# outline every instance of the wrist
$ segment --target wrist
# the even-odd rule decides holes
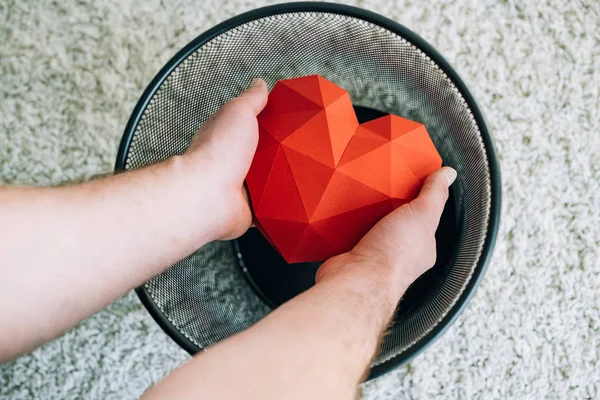
[[[375,261],[348,252],[332,258],[325,262],[318,270],[316,276],[316,284],[330,283],[341,286],[354,295],[363,298],[369,305],[373,314],[379,321],[379,325],[382,330],[386,327],[394,312],[401,297],[408,286],[393,274],[393,270],[388,264],[373,262]]]
[[[167,186],[165,190],[169,191],[174,200],[173,203],[174,211],[181,216],[185,225],[189,226],[186,230],[190,231],[198,241],[200,245],[219,239],[224,218],[224,211],[219,200],[221,196],[217,183],[208,166],[185,154],[172,157],[161,164],[169,176]]]

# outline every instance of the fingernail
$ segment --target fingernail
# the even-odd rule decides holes
[[[457,176],[457,171],[450,167],[447,167],[445,175],[449,186],[454,182]]]
[[[252,88],[257,87],[261,85],[262,79],[258,78],[254,78],[251,82],[249,87]]]

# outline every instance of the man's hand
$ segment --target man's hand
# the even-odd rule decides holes
[[[378,222],[350,252],[332,258],[321,266],[316,275],[317,284],[330,280],[340,280],[368,297],[386,302],[386,307],[377,307],[384,312],[384,318],[389,319],[398,302],[400,297],[413,281],[434,265],[436,258],[435,233],[449,193],[448,188],[456,178],[456,171],[448,167],[444,167],[427,178],[417,198],[411,202],[398,208]]]
[[[133,288],[141,284],[210,241],[240,236],[251,224],[251,213],[243,189],[243,182],[251,163],[258,139],[256,116],[267,102],[267,89],[264,82],[258,80],[249,90],[229,102],[203,125],[185,154],[148,167],[82,184],[55,188],[0,187],[0,313],[0,363],[55,337]]]
[[[184,156],[188,158],[198,167],[210,172],[210,176],[214,179],[214,185],[210,186],[218,192],[211,194],[218,199],[218,210],[213,210],[223,217],[217,233],[218,239],[230,239],[238,237],[250,227],[252,220],[252,216],[247,196],[243,184],[255,153],[258,141],[258,128],[256,116],[260,113],[266,104],[268,96],[267,86],[264,81],[255,78],[248,90],[238,97],[229,101],[200,128],[193,139],[189,149]]]

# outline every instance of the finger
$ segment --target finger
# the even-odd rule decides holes
[[[268,92],[266,84],[262,79],[256,78],[251,83],[249,87],[237,97],[230,100],[226,103],[208,120],[216,124],[221,123],[231,126],[238,121],[255,120],[258,115],[266,105],[268,97]]]
[[[237,97],[230,100],[226,103],[209,119],[208,123],[202,126],[201,130],[214,128],[216,126],[231,128],[228,130],[237,130],[239,124],[246,124],[250,121],[255,121],[257,116],[266,105],[268,98],[268,92],[266,84],[262,79],[256,78],[251,83],[248,89]]]
[[[256,117],[262,110],[266,104],[268,97],[268,90],[265,82],[260,79],[254,79],[249,88],[239,96],[229,101],[214,114],[201,126],[192,141],[191,148],[197,148],[211,143],[216,147],[216,154],[228,154],[236,147],[253,154],[258,138],[257,121]]]
[[[265,81],[259,78],[254,78],[247,89],[237,98],[247,103],[252,110],[255,116],[259,114],[263,109],[267,103],[268,95],[268,90]]]
[[[455,170],[449,167],[443,167],[428,177],[424,183],[417,198],[410,203],[410,205],[417,218],[422,221],[431,232],[435,232],[439,223],[440,218],[449,195],[449,186],[453,183],[456,178],[457,174]]]

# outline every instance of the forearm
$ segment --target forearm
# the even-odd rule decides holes
[[[191,186],[190,179],[207,180],[207,188],[211,187],[208,176],[195,175],[178,171],[189,167],[180,156],[166,162],[147,168],[75,186],[54,188],[0,188],[0,327],[0,361],[8,359],[54,337],[196,249],[218,235],[216,213],[210,213],[214,203],[209,192],[199,196],[185,190]]]
[[[263,81],[257,80],[239,97],[228,102],[197,131],[185,154],[153,166],[81,185],[50,189],[0,188],[0,362],[16,355],[54,337],[131,289],[157,274],[211,240],[239,237],[250,225],[252,217],[243,189],[243,181],[248,172],[258,141],[257,115],[267,102],[267,87]]]
[[[365,265],[347,265],[355,271],[325,279],[312,288],[283,305],[249,329],[197,356],[161,382],[148,393],[148,398],[208,398],[231,399],[245,398],[252,399],[351,399],[356,393],[356,386],[364,377],[365,371],[376,350],[381,333],[385,328],[403,291],[390,295],[391,284],[372,275],[374,269]],[[379,284],[383,285],[377,289],[372,287]]]

